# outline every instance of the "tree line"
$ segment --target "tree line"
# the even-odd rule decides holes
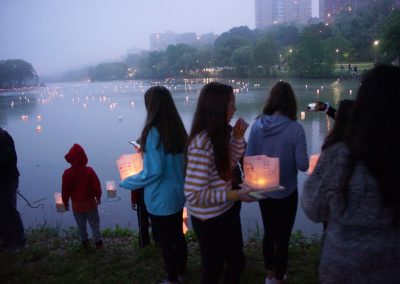
[[[313,24],[301,28],[291,24],[276,25],[264,30],[251,30],[247,27],[236,27],[220,35],[212,46],[196,47],[185,44],[170,45],[166,50],[144,52],[140,54],[129,54],[121,65],[124,65],[128,73],[128,67],[135,78],[145,79],[150,78],[185,77],[195,77],[212,76],[216,71],[220,76],[233,77],[260,77],[280,75],[284,73],[295,76],[304,77],[316,77],[331,76],[335,67],[335,63],[373,62],[375,53],[379,61],[389,63],[400,56],[400,12],[398,8],[393,8],[393,1],[388,0],[374,2],[355,12],[346,10],[337,16],[332,24],[327,25],[323,23]],[[373,44],[376,39],[380,41],[378,47]]]
[[[39,78],[35,70],[31,64],[23,60],[19,59],[13,60],[0,60],[0,89],[10,89],[17,88],[34,86],[38,84]]]

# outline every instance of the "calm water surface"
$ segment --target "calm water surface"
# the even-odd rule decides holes
[[[101,182],[103,191],[102,203],[99,209],[102,228],[119,226],[137,228],[136,213],[130,207],[130,192],[121,188],[117,192],[118,198],[110,199],[106,197],[105,182],[109,180],[119,181],[116,161],[120,155],[134,152],[128,141],[137,139],[140,135],[146,115],[143,96],[146,89],[155,84],[163,84],[171,90],[176,104],[187,130],[190,131],[191,122],[200,89],[207,80],[193,81],[156,82],[142,81],[129,81],[98,83],[70,83],[54,84],[24,92],[0,93],[0,125],[14,137],[18,158],[18,166],[21,173],[20,182],[20,192],[31,202],[43,199],[35,204],[43,204],[36,209],[28,207],[24,200],[18,197],[18,208],[26,227],[39,225],[44,223],[66,227],[76,225],[71,212],[61,213],[55,212],[54,192],[61,192],[61,179],[63,172],[69,165],[63,158],[74,143],[79,143],[84,147],[89,159],[89,165],[95,169]],[[298,100],[298,117],[305,130],[309,155],[319,152],[322,141],[333,124],[332,120],[322,113],[305,113],[305,118],[301,119],[301,112],[305,111],[308,103],[318,100],[327,101],[336,107],[341,99],[354,99],[359,84],[358,80],[348,81],[322,80],[290,80]],[[262,109],[267,94],[272,86],[278,80],[225,80],[236,89],[236,113],[232,123],[240,116],[251,124]],[[242,221],[244,234],[262,227],[258,203],[242,204]],[[299,207],[294,230],[301,230],[307,235],[321,233],[321,225],[310,222]],[[299,172],[299,190],[301,191],[306,175]]]

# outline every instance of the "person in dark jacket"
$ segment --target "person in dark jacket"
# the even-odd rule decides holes
[[[90,248],[90,243],[88,239],[88,234],[86,228],[87,222],[89,223],[95,243],[97,249],[101,249],[103,245],[100,230],[100,222],[97,207],[101,202],[101,189],[100,182],[95,172],[92,168],[87,166],[88,159],[84,150],[79,144],[75,144],[65,156],[66,161],[71,164],[71,167],[65,170],[62,179],[62,199],[67,211],[69,208],[69,199],[72,199],[72,210],[79,229],[82,246],[86,249]]]
[[[15,251],[25,247],[26,241],[23,224],[19,213],[16,207],[16,197],[19,181],[19,172],[17,166],[17,157],[13,139],[8,132],[4,130],[0,127],[0,179],[1,183],[0,196],[0,247],[2,250]]]

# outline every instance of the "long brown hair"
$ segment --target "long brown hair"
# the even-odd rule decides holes
[[[175,154],[184,152],[187,141],[187,133],[184,127],[183,123],[174,103],[172,96],[169,90],[162,86],[153,86],[147,90],[144,96],[145,100],[145,104],[147,111],[147,116],[145,125],[142,131],[141,138],[142,150],[145,151],[145,146],[148,133],[152,127],[156,127],[160,135],[160,140],[158,143],[162,142],[165,152]]]
[[[290,84],[286,82],[281,81],[276,83],[272,89],[271,88],[270,94],[267,100],[263,110],[263,114],[272,115],[276,112],[278,112],[288,117],[293,120],[297,120],[297,104],[293,90]]]
[[[228,103],[234,98],[234,96],[232,87],[218,82],[212,82],[205,85],[201,90],[193,120],[189,140],[190,141],[201,132],[205,130],[213,146],[215,163],[218,173],[222,179],[226,181],[231,179],[232,172],[231,170],[229,146],[231,128],[227,120]]]
[[[398,122],[398,107],[400,103],[399,89],[400,67],[385,65],[380,65],[367,72],[363,78],[357,96],[347,127],[345,137],[345,141],[349,148],[349,158],[345,176],[342,179],[342,191],[347,205],[347,200],[348,192],[347,187],[356,166],[358,162],[362,162],[371,174],[378,182],[381,192],[383,202],[383,206],[393,209],[395,213],[393,221],[395,226],[400,227],[400,195],[398,175],[399,175],[398,168],[400,160],[400,125]]]

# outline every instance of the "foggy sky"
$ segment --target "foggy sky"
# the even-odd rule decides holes
[[[176,33],[193,32],[200,34],[212,32],[218,34],[227,31],[232,27],[247,26],[251,29],[255,28],[254,11],[254,0],[0,0],[0,60],[9,59],[22,59],[30,62],[40,75],[50,75],[73,68],[118,59],[134,49],[149,49],[149,34],[159,32],[172,31]],[[318,15],[317,6],[317,0],[313,0],[313,16]]]

